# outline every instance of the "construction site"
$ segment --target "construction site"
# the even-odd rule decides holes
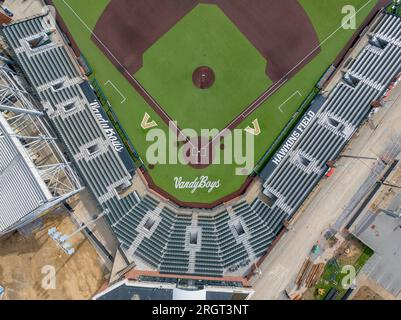
[[[395,160],[381,179],[376,182],[371,191],[367,193],[354,212],[352,217],[344,229],[337,231],[333,229],[327,231],[324,238],[318,241],[313,247],[308,257],[304,262],[295,280],[295,287],[287,294],[293,299],[318,300],[327,299],[358,299],[362,300],[401,299],[397,267],[387,257],[395,255],[388,245],[382,245],[387,256],[383,256],[377,246],[381,241],[380,237],[391,237],[392,232],[397,232],[401,223],[400,217],[401,169],[398,160]],[[356,280],[344,284],[344,278],[348,276],[347,266],[352,266],[355,271]],[[394,224],[394,228],[387,230],[379,230],[382,220]],[[378,261],[389,267],[389,272],[377,267]],[[375,234],[366,241],[366,232]],[[395,252],[399,248],[399,244],[395,244]],[[383,240],[389,242],[395,238]],[[330,297],[329,292],[336,293]],[[376,269],[376,273],[372,272]]]
[[[75,231],[78,226],[71,219],[70,213],[64,208],[60,207],[50,214],[21,230],[10,234],[0,240],[0,284],[4,289],[3,299],[8,300],[72,300],[91,299],[105,283],[109,272],[104,262],[86,236],[81,233],[74,237],[72,243],[76,249],[76,253],[72,256],[68,255],[55,244],[47,234],[47,230],[56,226],[60,231],[67,234]],[[54,282],[49,288],[49,277],[53,276],[54,271]],[[72,204],[75,208],[80,203],[73,201]]]

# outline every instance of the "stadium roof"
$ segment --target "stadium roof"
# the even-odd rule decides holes
[[[125,279],[111,286],[94,297],[94,300],[190,300],[194,301],[211,300],[245,300],[253,292],[251,289],[241,288],[206,287],[199,289],[183,289],[177,288],[175,284],[165,283],[161,284],[157,283],[136,282]]]
[[[3,116],[0,113],[0,232],[8,228],[42,205],[44,203],[52,198],[52,196],[25,151],[18,139],[7,136],[13,134]]]
[[[25,90],[19,77],[5,65],[0,65],[0,235],[31,221],[41,213],[74,194],[80,189],[80,185],[74,173],[67,163],[45,124],[42,114],[35,106],[32,98]]]

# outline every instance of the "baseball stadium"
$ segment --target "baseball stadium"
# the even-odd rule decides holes
[[[232,193],[237,194],[249,180],[247,176],[235,174],[236,165],[212,165],[202,168],[179,164],[154,164],[146,162],[146,152],[151,143],[146,140],[147,131],[140,126],[146,112],[159,128],[168,133],[168,121],[176,121],[179,128],[191,128],[198,132],[202,129],[246,129],[257,118],[261,132],[255,139],[255,163],[263,157],[301,106],[305,106],[315,93],[314,86],[333,62],[340,58],[343,50],[354,34],[356,30],[337,29],[341,26],[343,17],[342,8],[346,5],[354,5],[358,13],[356,17],[358,26],[371,15],[373,9],[381,6],[377,1],[317,1],[248,1],[245,6],[238,1],[128,1],[54,1],[58,13],[76,46],[76,50],[85,57],[102,92],[109,102],[116,120],[125,133],[126,139],[139,156],[149,182],[157,190],[187,206],[217,204]],[[192,181],[200,176],[208,176],[211,181],[220,181],[220,187],[210,192],[204,188],[192,193],[190,189],[175,189],[174,177],[182,177],[184,181]],[[197,68],[203,66],[213,71],[215,79],[210,88],[203,90],[194,85],[192,79]]]
[[[132,268],[128,273],[130,279],[164,277],[229,282],[244,286],[259,264],[284,232],[297,211],[322,178],[331,174],[332,163],[380,101],[401,71],[401,19],[383,9],[389,2],[384,0],[250,0],[246,1],[234,0],[48,0],[49,10],[44,14],[3,26],[2,33],[12,57],[22,70],[84,183],[95,197],[120,245],[119,253]],[[230,150],[226,136],[235,131],[253,140],[254,163],[250,169],[235,161],[229,164],[212,161],[219,152]],[[150,162],[148,154],[156,140],[148,138],[155,129],[177,139],[163,143],[187,159],[186,163]],[[202,179],[217,183],[212,188],[191,188],[191,184]],[[203,130],[218,129],[215,136],[202,136]],[[246,139],[239,145],[245,149]]]

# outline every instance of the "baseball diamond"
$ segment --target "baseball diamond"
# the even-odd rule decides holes
[[[246,130],[258,119],[258,134],[254,139],[254,150],[255,165],[265,155],[261,168],[271,154],[275,141],[297,120],[313,97],[313,89],[329,66],[340,61],[357,36],[359,31],[341,27],[343,17],[342,8],[346,5],[353,5],[357,13],[355,17],[360,31],[386,1],[342,0],[326,0],[317,2],[309,0],[264,0],[250,0],[245,3],[240,0],[190,0],[186,1],[168,0],[138,0],[134,2],[127,0],[53,0],[59,14],[58,18],[78,54],[84,54],[94,71],[92,77],[98,81],[113,110],[114,118],[136,150],[143,164],[141,170],[151,188],[181,206],[212,208],[241,194],[257,175],[258,169],[251,173],[239,169],[238,163],[224,164],[210,164],[216,151],[227,150],[220,140],[234,129],[242,129],[247,136],[251,130]],[[146,153],[151,143],[146,137],[149,130],[142,129],[141,122],[145,114],[149,116],[148,120],[157,123],[157,128],[168,134],[170,120],[175,122],[178,135],[187,127],[199,133],[188,138],[200,146],[197,153],[192,147],[183,153],[188,164],[164,164],[148,162]],[[219,181],[219,187],[210,192],[201,188],[195,192],[175,186],[174,180],[179,176],[185,181],[192,181],[201,176],[207,176],[212,181]],[[210,139],[201,136],[200,129],[217,129],[221,132]]]

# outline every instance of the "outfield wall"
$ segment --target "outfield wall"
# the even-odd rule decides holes
[[[294,144],[299,140],[297,139],[302,139],[302,135],[303,133],[311,123],[324,103],[326,98],[319,94],[312,102],[308,109],[303,113],[303,115],[297,123],[292,131],[288,133],[286,138],[279,149],[273,155],[270,160],[264,168],[259,175],[265,182],[279,165],[291,149]]]

